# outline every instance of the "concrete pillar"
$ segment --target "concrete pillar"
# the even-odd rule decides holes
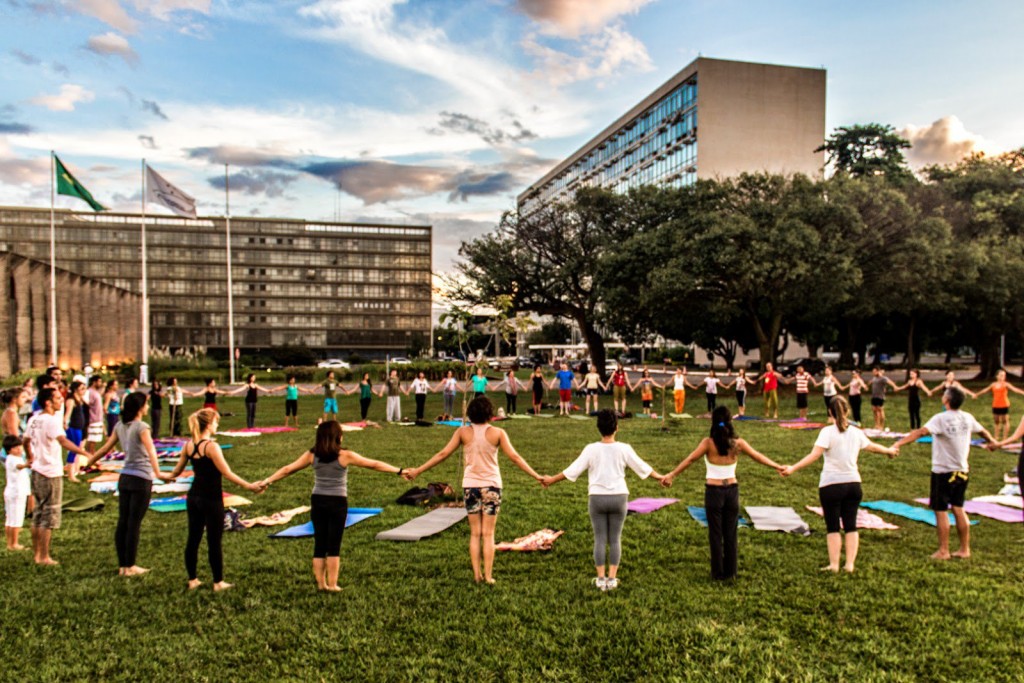
[[[79,275],[71,275],[71,290],[72,294],[69,299],[69,311],[70,333],[69,351],[72,367],[79,369],[85,367],[83,345],[84,335],[82,327],[82,308],[87,292],[87,281]]]
[[[49,363],[50,355],[49,338],[49,307],[48,303],[49,269],[48,265],[38,263],[30,266],[31,308],[31,368],[45,368]]]
[[[70,368],[74,367],[72,360],[70,308],[70,303],[73,296],[70,273],[66,271],[57,271],[56,283],[57,320],[58,340],[58,364],[63,368]]]
[[[13,260],[13,267],[15,295],[15,338],[16,356],[13,364],[16,371],[22,371],[31,367],[32,353],[32,329],[31,306],[30,271],[29,263],[23,259],[11,256]]]
[[[9,266],[11,257],[7,254],[0,254],[0,334],[2,338],[0,342],[0,377],[6,378],[12,374],[13,370],[12,358],[13,354],[14,340],[11,330],[12,326],[10,280]]]
[[[116,290],[114,294],[114,303],[115,312],[114,321],[116,329],[116,354],[118,359],[123,362],[127,356],[127,337],[125,327],[125,303],[124,305],[125,296],[123,290]]]
[[[104,365],[109,365],[115,361],[116,325],[112,324],[114,313],[114,307],[113,288],[103,284],[100,289],[100,302],[97,309],[99,319],[100,341],[100,347]]]

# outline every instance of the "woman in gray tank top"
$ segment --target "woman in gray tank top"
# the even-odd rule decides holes
[[[342,447],[343,432],[338,421],[327,421],[318,425],[315,445],[292,463],[281,468],[273,474],[257,484],[263,487],[312,465],[314,476],[310,516],[314,529],[313,572],[319,591],[339,591],[338,582],[342,537],[346,522],[348,506],[347,495],[347,478],[349,465],[401,475],[402,469],[377,460],[368,459]]]

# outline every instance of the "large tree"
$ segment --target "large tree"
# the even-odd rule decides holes
[[[894,181],[905,181],[913,178],[902,150],[911,148],[911,143],[897,134],[892,126],[875,123],[838,127],[815,152],[827,152],[827,160],[837,172],[847,174],[854,177],[867,177],[882,176]]]

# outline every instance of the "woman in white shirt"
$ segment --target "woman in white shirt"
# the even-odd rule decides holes
[[[588,444],[577,459],[559,475],[542,477],[541,482],[545,488],[562,480],[576,481],[585,471],[589,475],[589,513],[594,533],[594,562],[597,574],[594,583],[602,591],[615,589],[618,585],[617,572],[621,556],[621,534],[626,516],[629,493],[625,479],[625,470],[628,466],[642,479],[650,476],[661,482],[662,477],[640,458],[630,445],[616,442],[617,418],[614,411],[606,409],[598,412],[597,425],[602,437],[600,442]]]
[[[707,411],[709,414],[713,412],[717,406],[716,402],[717,398],[718,388],[721,383],[714,370],[710,369],[708,374],[704,380],[705,390],[707,405]]]
[[[416,422],[423,421],[425,412],[425,406],[427,395],[431,388],[424,372],[418,372],[417,378],[413,380],[410,387],[415,396],[416,406]]]
[[[884,447],[869,440],[862,430],[849,424],[849,405],[843,397],[836,395],[829,404],[829,411],[834,423],[821,430],[811,452],[797,463],[783,468],[780,474],[786,478],[824,455],[824,463],[819,482],[819,497],[826,521],[829,564],[822,571],[838,572],[843,541],[840,535],[840,524],[845,532],[846,560],[845,571],[853,573],[859,545],[859,534],[857,530],[857,515],[862,496],[861,479],[857,465],[860,449],[895,457],[898,453],[897,449]]]

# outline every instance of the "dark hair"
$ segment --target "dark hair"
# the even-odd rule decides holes
[[[473,424],[488,424],[493,416],[493,406],[490,400],[486,396],[482,396],[473,399],[467,406],[466,415]]]
[[[130,387],[134,385],[137,385],[139,382],[138,378],[134,377],[130,377],[127,382],[127,386]]]
[[[107,381],[105,385],[104,392],[105,393],[112,390],[113,386],[113,385],[117,383],[117,379],[112,379],[108,381]]]
[[[146,394],[141,392],[134,392],[125,397],[121,409],[121,419],[122,423],[127,424],[136,419],[148,401]]]
[[[246,383],[250,383],[256,380],[256,376],[254,373],[250,373],[247,377],[246,379]]]
[[[154,378],[151,383],[151,393],[159,391],[164,387],[159,380]]]
[[[20,437],[12,435],[7,435],[3,437],[2,446],[3,450],[9,454],[13,449],[23,445],[23,441]]]
[[[321,462],[329,463],[337,461],[341,446],[343,435],[343,431],[339,423],[335,420],[331,420],[320,423],[317,428],[315,445],[312,450],[316,458]]]
[[[618,418],[614,410],[608,409],[601,409],[597,415],[597,427],[601,435],[606,437],[611,436],[617,431]]]
[[[944,397],[952,410],[959,410],[963,404],[965,399],[965,395],[963,391],[956,387],[950,387],[945,390]]]
[[[169,386],[174,386],[176,385],[178,380],[177,377],[171,377],[167,379],[168,385]]]
[[[79,388],[84,386],[84,383],[80,381],[73,381],[70,386],[68,390],[69,394],[73,395]]]
[[[38,391],[36,399],[40,407],[44,407],[47,402],[52,400],[57,391],[51,387],[44,387]]]
[[[36,387],[37,391],[42,390],[46,385],[51,383],[56,380],[49,374],[43,374],[36,377]]]
[[[711,417],[712,423],[710,431],[710,436],[714,443],[719,455],[724,456],[729,455],[733,448],[737,437],[732,421],[731,410],[725,406],[719,406],[713,412]]]
[[[94,374],[89,378],[88,383],[88,387],[92,387],[97,384],[103,384],[103,378],[98,374]]]
[[[211,377],[207,377],[209,378],[205,378],[205,385],[208,386],[212,383],[215,382],[215,378]]]
[[[48,375],[52,375],[52,373],[61,369],[57,366],[53,365],[46,367],[45,374]]]
[[[295,374],[288,374],[285,381],[290,382],[294,380],[298,380]]]
[[[20,387],[8,389],[0,393],[0,404],[7,406],[13,403],[24,391],[24,389]]]

